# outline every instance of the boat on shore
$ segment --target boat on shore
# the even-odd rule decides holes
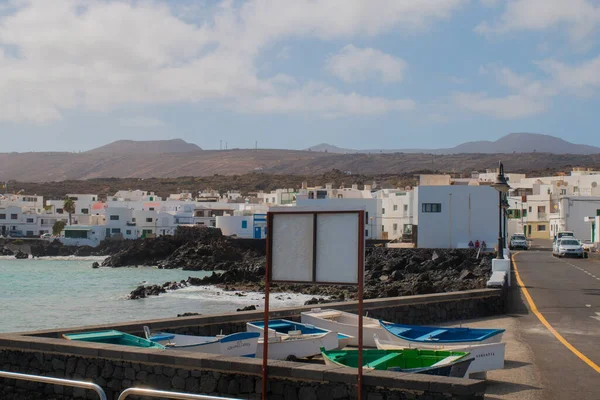
[[[358,346],[358,323],[359,315],[332,309],[315,308],[309,311],[301,313],[301,322],[309,324],[332,331],[341,333],[351,337],[348,343],[351,346]],[[375,334],[380,334],[383,330],[378,319],[367,317],[363,317],[363,346],[376,348],[373,338]]]
[[[200,336],[175,334],[164,332],[151,332],[147,326],[144,326],[145,338],[151,341],[162,345],[169,349],[217,354],[229,356],[251,357],[255,357],[260,334],[256,332],[241,332],[228,335],[208,336]]]
[[[494,343],[500,343],[504,329],[485,329],[441,327],[433,327],[413,325],[394,324],[380,321],[383,330],[380,336],[381,339],[394,342],[403,347],[418,347],[422,344],[453,345],[474,345]]]
[[[344,347],[350,339],[349,336],[310,325],[281,319],[269,321],[267,339],[269,354],[269,359],[283,360],[297,358],[310,358],[321,353],[321,348],[332,350]],[[262,356],[263,348],[265,343],[264,332],[264,325],[263,321],[247,322],[247,330],[250,332],[257,332],[261,335],[258,341],[257,352],[258,356]]]
[[[405,349],[401,350],[369,350],[363,350],[362,369],[378,370],[456,377],[465,377],[472,359],[468,352],[459,352],[438,350]],[[326,365],[358,368],[358,350],[336,350],[330,351],[322,349],[322,355]]]
[[[115,330],[104,330],[106,331],[85,332],[77,333],[63,334],[64,339],[72,340],[120,345],[145,348],[167,349],[162,345],[140,337]]]
[[[494,343],[474,345],[442,345],[434,343],[421,343],[417,345],[419,349],[436,350],[441,350],[457,352],[468,352],[473,360],[468,368],[467,375],[475,373],[484,372],[497,369],[504,369],[506,343]],[[383,340],[376,335],[374,338],[377,348],[381,350],[398,351],[406,349],[402,345],[396,342]],[[416,346],[411,343],[414,348]]]

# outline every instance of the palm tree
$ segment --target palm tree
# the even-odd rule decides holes
[[[73,224],[71,220],[72,214],[74,214],[76,210],[74,201],[70,198],[66,197],[64,201],[63,207],[64,211],[68,213],[69,217],[69,225]]]

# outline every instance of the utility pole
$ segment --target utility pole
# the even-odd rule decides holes
[[[220,150],[222,150],[222,140],[220,140]]]

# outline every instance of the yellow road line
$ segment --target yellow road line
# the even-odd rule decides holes
[[[520,277],[517,264],[514,257],[520,253],[518,252],[512,256],[512,260],[514,267],[516,279],[528,303],[530,308],[540,321],[563,345],[584,362],[598,373],[600,373],[600,367],[572,345],[559,333],[555,330],[537,308],[532,298]]]

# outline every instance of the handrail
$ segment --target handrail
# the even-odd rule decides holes
[[[81,388],[94,391],[98,396],[100,400],[107,400],[106,394],[101,387],[96,384],[89,382],[71,380],[55,378],[43,376],[23,374],[3,371],[0,371],[0,378],[12,379],[36,382],[44,383],[62,386]]]
[[[240,400],[229,398],[217,397],[206,395],[193,394],[174,392],[156,390],[139,388],[128,388],[122,392],[118,398],[118,400],[124,400],[130,395],[135,395],[159,398],[175,399],[184,400]]]

